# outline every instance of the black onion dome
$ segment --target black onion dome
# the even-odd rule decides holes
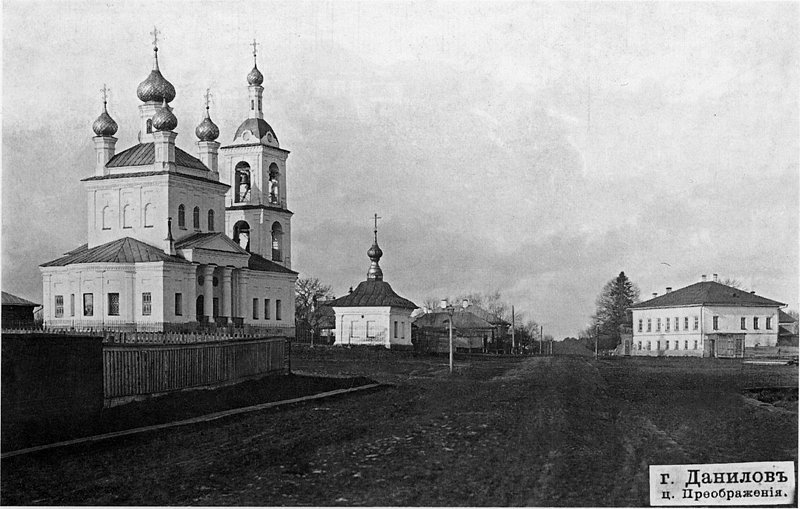
[[[173,131],[177,126],[178,122],[176,117],[172,112],[170,107],[166,104],[166,100],[162,100],[162,106],[155,114],[152,118],[152,125],[155,130],[160,131]]]
[[[262,74],[254,64],[253,68],[247,76],[247,80],[249,85],[262,85],[264,78]]]
[[[200,141],[213,141],[217,139],[220,133],[218,126],[211,120],[207,109],[206,116],[201,123],[197,126],[195,131],[196,135]]]
[[[170,102],[175,99],[176,94],[174,86],[167,80],[163,76],[160,72],[158,65],[157,54],[157,47],[155,53],[154,67],[149,76],[144,81],[140,83],[137,89],[137,95],[140,100],[144,102],[154,101],[159,102]]]
[[[376,241],[367,252],[368,257],[373,261],[379,261],[383,254],[382,250],[381,250]]]
[[[94,122],[92,126],[94,132],[97,136],[108,137],[112,136],[117,132],[118,128],[117,124],[108,113],[105,102],[104,103],[103,111]]]

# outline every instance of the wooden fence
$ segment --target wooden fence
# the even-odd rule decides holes
[[[205,343],[173,344],[103,344],[103,375],[105,406],[112,406],[142,397],[190,388],[207,387],[231,383],[270,374],[284,373],[288,368],[288,341],[283,338],[264,338],[233,341],[222,341]]]

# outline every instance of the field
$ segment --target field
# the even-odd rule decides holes
[[[647,466],[651,464],[797,460],[797,391],[770,392],[762,404],[766,387],[797,386],[797,367],[744,365],[740,362],[710,359],[631,359],[470,357],[457,358],[455,375],[448,375],[445,357],[416,357],[410,353],[319,348],[294,350],[293,370],[302,374],[371,378],[387,385],[383,389],[300,404],[86,446],[61,449],[2,460],[2,504],[83,505],[425,505],[640,506],[648,504]]]

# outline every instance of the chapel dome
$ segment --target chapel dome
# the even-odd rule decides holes
[[[149,76],[137,86],[137,95],[140,100],[144,102],[154,101],[159,102],[170,102],[174,99],[176,94],[174,86],[167,80],[163,76],[160,72],[158,65],[157,54],[158,49],[154,48],[154,67]]]
[[[162,103],[162,107],[156,112],[152,118],[152,127],[158,131],[173,131],[177,126],[178,122],[176,117],[172,112],[170,107],[166,103],[166,99]]]
[[[253,68],[247,76],[247,80],[249,85],[261,85],[264,79],[263,75],[254,64]]]
[[[108,113],[104,101],[103,111],[93,123],[92,128],[94,132],[97,136],[108,137],[112,136],[117,132],[118,128],[117,124]]]
[[[201,123],[197,126],[195,131],[196,135],[200,141],[213,141],[217,139],[220,133],[218,126],[211,120],[207,109],[206,116]]]

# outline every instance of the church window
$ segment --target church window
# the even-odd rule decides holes
[[[208,231],[214,231],[215,227],[214,226],[214,211],[215,210],[211,209],[208,212]]]
[[[178,208],[178,227],[182,229],[186,229],[185,207],[183,204],[180,204]]]
[[[148,134],[152,133],[152,119],[147,119],[146,124],[146,131]]]
[[[260,111],[262,108],[262,100],[260,97],[258,100],[258,110]]]
[[[153,227],[153,210],[154,206],[149,203],[145,205],[144,212],[144,227],[149,228]]]
[[[120,308],[119,293],[108,293],[108,316],[119,316],[120,312]]]
[[[133,214],[131,205],[125,205],[123,209],[123,228],[132,228],[132,214]]]
[[[254,110],[255,108],[255,101],[251,99],[251,110]]]
[[[248,163],[244,162],[240,162],[235,166],[234,175],[234,201],[239,203],[244,202],[249,202],[250,200],[251,181],[250,176],[250,167]]]
[[[278,222],[274,222],[272,226],[271,232],[272,240],[272,260],[280,262],[282,261],[282,239],[283,233],[281,224]]]
[[[280,299],[276,299],[276,306],[275,319],[278,320],[282,320],[282,303]]]
[[[258,315],[259,299],[255,298],[253,300],[252,312],[254,320],[258,319]]]
[[[195,206],[193,210],[193,228],[197,230],[201,229],[200,228],[200,211],[199,207]]]
[[[233,233],[233,240],[238,244],[244,249],[249,252],[250,250],[250,229],[249,224],[245,221],[241,220],[234,224]]]
[[[398,321],[394,321],[394,338],[397,338],[399,329]]]
[[[270,299],[265,299],[264,302],[264,319],[269,321],[270,317]]]
[[[71,294],[70,297],[70,316],[75,316],[75,294]]]
[[[279,175],[279,171],[278,166],[274,163],[272,163],[269,168],[269,202],[277,205],[280,201],[280,194],[278,177]]]
[[[55,298],[55,317],[58,318],[63,317],[64,311],[64,302],[63,295],[56,295]]]
[[[151,315],[151,306],[152,302],[151,297],[151,292],[142,292],[142,315],[147,316]]]
[[[182,297],[182,293],[175,293],[174,304],[174,313],[176,316],[180,316],[183,314]]]
[[[93,293],[83,293],[83,316],[93,316]]]
[[[105,206],[102,210],[102,230],[111,230],[111,210],[109,206]]]

